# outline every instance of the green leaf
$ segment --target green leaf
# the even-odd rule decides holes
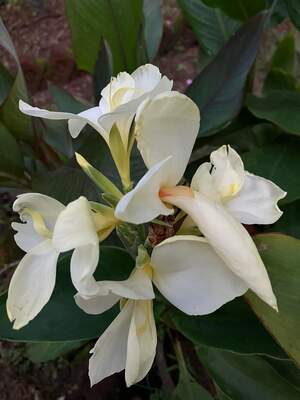
[[[300,250],[300,241],[291,237],[279,234],[256,235],[255,240],[269,275],[274,292],[277,298],[279,313],[269,307],[255,295],[249,291],[246,296],[252,308],[264,325],[290,356],[299,364],[300,362],[300,339],[299,335],[300,327],[300,315],[299,311],[300,297],[300,272],[299,268]]]
[[[195,34],[197,39],[205,53],[209,56],[215,56],[221,48],[238,28],[241,25],[236,21],[226,16],[221,10],[212,8],[205,5],[203,1],[199,0],[178,0],[178,3],[192,28]]]
[[[161,0],[144,0],[143,11],[145,23],[144,21],[144,34],[145,40],[147,47],[147,53],[150,60],[153,60],[157,53],[159,48],[163,33],[163,19],[161,7]]]
[[[25,79],[19,61],[17,54],[8,32],[0,17],[0,46],[3,46],[13,58],[16,63],[18,69],[17,74],[8,96],[2,105],[0,111],[0,117],[15,137],[25,140],[30,140],[33,134],[32,129],[31,119],[27,116],[19,111],[19,107],[18,104],[20,99],[28,102],[28,97]]]
[[[0,122],[0,177],[2,171],[10,175],[23,176],[23,170],[24,166],[23,164],[23,160],[20,148],[17,142],[13,136],[5,126]]]
[[[220,8],[226,14],[232,18],[242,21],[245,21],[259,12],[267,8],[265,0],[229,0],[231,1],[225,0],[203,0],[207,5],[211,7]]]
[[[174,391],[171,400],[213,400],[213,398],[201,385],[197,383],[191,375],[187,372],[180,372],[179,382]]]
[[[11,75],[7,69],[1,64],[0,65],[0,106],[1,106],[8,96],[14,81],[13,77]]]
[[[81,346],[87,342],[83,341],[70,341],[68,342],[46,342],[28,343],[26,349],[25,355],[28,359],[34,363],[48,362],[66,354],[81,347]]]
[[[299,225],[300,217],[300,200],[296,201],[281,207],[283,214],[279,220],[269,228],[269,231],[274,232],[279,232],[296,237],[296,238],[300,239],[300,223]]]
[[[264,83],[263,90],[263,94],[266,95],[271,94],[275,91],[282,91],[286,90],[291,91],[297,91],[297,82],[295,77],[288,73],[280,69],[273,68],[269,72]]]
[[[71,282],[69,271],[70,257],[65,257],[58,262],[57,273],[57,280],[54,292],[49,302],[44,308],[38,316],[25,327],[20,330],[13,330],[6,314],[6,295],[0,296],[0,336],[1,340],[6,340],[36,342],[60,342],[84,340],[88,340],[100,336],[115,317],[118,312],[118,306],[100,315],[89,315],[84,312],[76,305],[73,297],[76,292]],[[133,259],[122,249],[111,247],[101,247],[100,263],[95,276],[97,280],[118,280],[127,279],[133,266]]]
[[[142,0],[67,0],[67,9],[68,17],[71,29],[73,48],[77,64],[81,68],[92,73],[94,69],[96,61],[100,48],[101,39],[103,38],[107,41],[111,51],[113,62],[113,73],[116,74],[121,71],[126,71],[130,72],[138,66],[137,53],[137,46],[139,38],[140,29],[143,17],[143,5]]]
[[[300,198],[300,174],[297,172],[300,171],[300,160],[299,156],[300,152],[300,141],[296,139],[294,140],[289,140],[285,139],[284,141],[265,146],[242,154],[242,158],[246,168],[249,172],[271,180],[281,187],[283,190],[287,191],[287,196],[280,202],[283,204],[287,204]]]
[[[300,4],[298,0],[285,0],[290,18],[298,30],[300,30]]]
[[[258,118],[267,120],[277,125],[282,129],[287,132],[295,135],[300,136],[300,115],[299,111],[300,103],[300,93],[291,91],[283,90],[279,91],[276,90],[269,93],[263,97],[259,97],[252,95],[248,95],[246,103],[249,110]]]
[[[217,348],[224,349],[244,354],[264,354],[276,357],[285,358],[287,357],[264,328],[246,303],[241,299],[237,299],[226,304],[220,309],[213,313],[205,316],[189,316],[179,311],[174,310],[171,315],[171,319],[177,330],[197,345],[206,345]],[[222,334],[219,333],[221,328]]]
[[[272,61],[271,62],[272,68],[277,68],[292,74],[294,74],[296,57],[295,40],[293,35],[290,31],[279,43],[272,57]]]
[[[200,136],[212,134],[218,128],[230,122],[239,112],[242,106],[244,93],[244,88],[249,71],[254,61],[265,22],[267,14],[263,13],[252,18],[244,25],[238,31],[226,44],[211,63],[207,65],[197,78],[193,82],[187,90],[187,95],[193,99],[199,107],[202,115],[200,130]]]
[[[297,389],[291,385],[283,378],[264,360],[257,356],[245,356],[225,351],[202,346],[197,349],[198,357],[208,370],[220,388],[233,400],[299,400],[299,393]]]
[[[295,386],[299,391],[299,397],[300,395],[300,370],[295,364],[292,360],[281,360],[269,358],[267,360],[270,365],[283,377],[291,384]]]
[[[54,102],[57,107],[58,111],[74,113],[77,114],[81,112],[86,110],[88,107],[88,105],[82,103],[66,91],[62,89],[51,83],[48,84],[49,90],[53,98]]]

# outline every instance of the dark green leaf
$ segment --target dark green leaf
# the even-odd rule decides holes
[[[17,142],[13,136],[5,126],[0,122],[0,176],[2,172],[4,172],[9,175],[23,176],[23,170],[24,166],[23,164],[23,160],[20,148]]]
[[[32,129],[31,119],[27,116],[19,111],[19,107],[18,104],[20,99],[28,102],[28,95],[25,80],[15,49],[8,32],[0,17],[0,46],[3,46],[11,55],[16,63],[18,69],[16,77],[9,94],[0,109],[0,117],[13,135],[21,139],[26,140],[31,139],[33,134]]]
[[[199,384],[198,384],[188,372],[184,373],[180,372],[179,382],[174,391],[171,400],[213,400],[213,397]]]
[[[256,235],[255,240],[269,275],[274,292],[277,298],[279,313],[268,306],[255,295],[249,291],[246,296],[252,308],[264,325],[291,357],[295,359],[298,364],[300,364],[300,339],[299,335],[300,327],[300,315],[299,311],[300,297],[300,271],[299,267],[300,251],[300,241],[291,237],[279,234]]]
[[[67,7],[68,17],[71,29],[73,46],[76,60],[79,67],[93,73],[100,47],[101,39],[104,38],[108,43],[112,54],[114,74],[125,70],[130,72],[137,67],[137,47],[140,29],[143,16],[142,10],[143,4],[142,0],[67,0]]]
[[[283,214],[279,220],[268,229],[272,232],[279,232],[296,237],[296,238],[300,239],[300,223],[299,225],[300,217],[300,200],[291,203],[281,208],[283,212]]]
[[[226,16],[221,10],[212,8],[205,5],[203,1],[199,0],[178,0],[178,3],[191,26],[197,38],[197,39],[205,53],[209,56],[213,56],[217,54],[220,49],[240,26],[238,22]]]
[[[278,373],[293,385],[299,390],[299,397],[300,395],[300,370],[295,364],[292,360],[280,360],[272,358],[268,358],[267,361]]]
[[[298,0],[285,0],[290,18],[299,31],[300,29],[300,4]]]
[[[296,56],[295,49],[295,41],[294,37],[292,33],[288,33],[279,43],[273,55],[271,63],[272,68],[277,68],[292,74],[294,73],[295,67]]]
[[[27,344],[25,356],[31,361],[35,363],[47,362],[55,359],[81,347],[86,341],[69,341],[67,342],[47,342],[29,343]]]
[[[1,64],[0,65],[0,106],[1,106],[8,96],[14,81],[13,77],[11,75],[5,67]]]
[[[150,60],[152,60],[156,55],[162,38],[163,32],[163,21],[162,12],[161,8],[162,4],[161,0],[144,0],[143,12],[144,14],[144,34],[145,40],[147,47],[147,53]]]
[[[242,158],[245,164],[246,169],[250,172],[271,180],[281,187],[283,190],[287,191],[287,196],[281,202],[285,204],[300,199],[300,156],[300,141],[296,139],[297,140],[287,140],[273,144],[242,154]]]
[[[231,1],[225,0],[204,0],[205,3],[211,7],[219,8],[223,10],[227,15],[233,18],[238,20],[245,21],[259,12],[267,8],[265,0],[229,0]]]
[[[274,91],[286,91],[284,90],[293,91],[297,91],[297,82],[295,77],[288,73],[284,71],[279,69],[274,68],[269,71],[269,72],[264,83],[263,89],[263,93],[266,95],[271,94],[271,96]]]
[[[31,342],[53,342],[87,340],[100,336],[116,315],[118,311],[117,306],[101,315],[88,315],[76,306],[73,296],[76,292],[70,280],[69,269],[70,257],[64,257],[58,264],[57,269],[58,273],[56,286],[53,294],[49,302],[37,317],[25,327],[20,330],[13,330],[7,317],[5,304],[6,300],[6,295],[0,296],[0,338],[3,340],[26,341]],[[118,280],[127,279],[133,266],[133,260],[124,250],[111,247],[101,247],[100,265],[97,270],[96,277],[97,280],[104,280],[109,279]]]
[[[199,106],[202,117],[200,129],[200,135],[208,135],[213,133],[217,128],[228,123],[237,115],[241,108],[244,92],[244,88],[248,73],[254,61],[258,48],[260,39],[266,19],[266,14],[262,13],[248,21],[226,44],[211,63],[203,70],[188,89],[187,93],[196,103]]]
[[[287,132],[299,136],[300,134],[300,115],[299,111],[300,107],[300,92],[287,91],[281,90],[283,91],[275,91],[269,92],[265,97],[259,97],[252,95],[247,95],[247,105],[249,109],[256,117],[267,120],[274,123]]]
[[[204,316],[189,316],[176,310],[171,315],[172,320],[176,328],[185,336],[196,344],[207,345],[212,347],[230,350],[238,353],[249,354],[265,354],[277,357],[287,357],[264,328],[245,302],[241,299],[236,299],[210,315]],[[220,328],[222,333],[220,335]]]
[[[257,356],[246,356],[240,355],[226,351],[200,346],[197,351],[199,358],[209,371],[219,387],[234,400],[299,400],[299,393],[297,389],[291,385],[283,378],[264,360]]]
[[[53,99],[55,104],[58,110],[58,111],[74,113],[77,114],[89,108],[89,105],[84,104],[79,101],[66,91],[62,89],[51,83],[50,82],[48,86]]]

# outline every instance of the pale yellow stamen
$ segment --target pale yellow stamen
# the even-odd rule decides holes
[[[27,214],[31,216],[34,228],[37,233],[42,236],[46,238],[50,238],[52,237],[52,233],[51,232],[47,227],[45,222],[41,214],[29,208],[25,208],[22,210],[22,214]]]

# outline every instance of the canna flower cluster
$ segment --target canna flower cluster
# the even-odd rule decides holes
[[[119,302],[120,313],[98,340],[91,352],[89,373],[92,385],[112,374],[124,370],[127,386],[132,385],[145,377],[152,365],[156,353],[157,336],[153,308],[155,297],[154,287],[174,306],[189,315],[205,315],[213,312],[226,303],[250,289],[277,311],[277,304],[267,272],[254,243],[243,224],[272,224],[282,215],[276,203],[287,194],[271,181],[247,172],[239,155],[229,146],[225,145],[211,153],[210,161],[200,165],[189,186],[181,184],[199,129],[200,119],[199,110],[193,101],[184,95],[172,90],[172,82],[162,75],[155,66],[147,64],[130,74],[122,72],[103,89],[100,104],[77,115],[39,109],[20,101],[20,111],[32,116],[53,119],[67,119],[71,136],[76,138],[86,124],[91,125],[104,139],[109,147],[122,181],[122,188],[118,188],[99,171],[92,167],[80,154],[75,154],[79,165],[103,192],[103,202],[92,202],[82,196],[66,206],[54,199],[38,193],[28,193],[18,196],[13,209],[20,214],[21,223],[13,223],[16,242],[25,253],[11,280],[7,302],[7,313],[15,329],[20,329],[31,321],[42,309],[49,300],[55,286],[57,261],[60,253],[73,250],[70,264],[71,278],[77,293],[75,297],[76,304],[88,314],[101,314]],[[120,237],[140,225],[156,221],[159,216],[168,216],[174,214],[180,216],[181,226],[174,236],[165,239],[152,249],[148,242],[138,242],[135,253],[136,265],[127,280],[120,281],[96,281],[94,274],[101,258],[99,246],[116,228]],[[138,183],[132,182],[130,172],[130,153],[135,142],[148,171]]]

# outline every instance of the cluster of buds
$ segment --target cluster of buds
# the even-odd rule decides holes
[[[243,224],[272,224],[282,215],[276,203],[287,194],[270,181],[247,172],[239,155],[229,146],[225,145],[211,153],[210,161],[199,166],[189,186],[180,185],[199,130],[200,116],[197,105],[186,96],[172,90],[172,82],[161,74],[155,66],[147,64],[130,74],[122,72],[103,89],[100,104],[79,114],[46,111],[20,101],[20,110],[28,115],[52,119],[67,119],[71,136],[75,138],[88,123],[102,136],[109,147],[122,181],[122,188],[118,188],[79,154],[75,155],[80,166],[103,192],[103,202],[93,202],[81,197],[65,206],[56,200],[42,194],[30,193],[20,195],[14,204],[14,210],[19,213],[22,223],[13,223],[16,242],[26,253],[13,275],[8,292],[7,311],[15,329],[20,329],[35,317],[49,300],[55,286],[57,261],[60,253],[73,250],[70,266],[72,282],[77,291],[75,303],[88,314],[99,314],[120,303],[120,313],[98,340],[91,352],[89,371],[91,383],[95,384],[111,374],[125,369],[125,378],[128,386],[143,379],[151,367],[156,353],[157,335],[153,313],[154,287],[173,305],[189,315],[206,315],[250,289],[277,311],[277,304],[267,272],[255,245]],[[127,280],[120,281],[96,281],[94,274],[99,262],[99,244],[116,229],[125,244],[130,236],[138,235],[140,225],[158,220],[162,216],[170,216],[174,214],[180,215],[178,229],[170,229],[173,236],[166,238],[153,247],[148,244],[152,241],[139,242],[135,252],[136,264]],[[135,142],[148,171],[135,186],[130,173],[130,153]]]

